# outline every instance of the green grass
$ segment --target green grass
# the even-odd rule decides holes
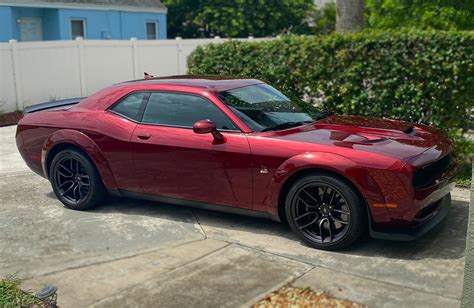
[[[456,178],[456,186],[464,188],[468,188],[471,187],[471,181],[472,181],[471,177],[465,176],[458,176],[460,177]]]
[[[42,307],[42,303],[36,298],[34,294],[28,291],[24,291],[20,289],[21,279],[11,276],[13,277],[8,277],[0,281],[0,307]]]

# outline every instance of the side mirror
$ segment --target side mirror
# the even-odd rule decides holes
[[[215,123],[214,123],[210,120],[202,120],[195,122],[193,125],[193,129],[194,133],[201,134],[212,133],[212,132],[217,130],[216,127]]]
[[[199,134],[205,134],[210,133],[213,135],[214,139],[215,142],[220,143],[224,142],[225,140],[224,136],[219,132],[217,130],[215,123],[208,119],[206,120],[202,120],[198,121],[193,124],[193,132]]]

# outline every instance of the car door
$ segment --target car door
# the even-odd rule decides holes
[[[150,195],[169,197],[207,203],[248,208],[252,208],[252,188],[251,155],[247,138],[229,118],[212,102],[202,96],[184,93],[159,91],[152,93],[144,110],[142,121],[137,126],[132,136],[132,155],[139,182],[144,193]],[[195,122],[204,119],[211,119],[225,138],[225,142],[219,143],[214,141],[212,134],[194,134],[192,127]]]

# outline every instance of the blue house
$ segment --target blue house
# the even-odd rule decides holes
[[[79,37],[92,40],[111,39],[118,40],[122,39],[127,40],[131,38],[154,40],[159,39],[166,39],[166,20],[167,8],[158,0],[18,0],[0,0],[0,42],[6,42],[12,39],[19,41],[66,40],[73,40]]]

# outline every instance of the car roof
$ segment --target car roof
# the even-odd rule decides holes
[[[175,75],[177,76],[155,77],[144,79],[134,80],[123,83],[128,85],[137,84],[145,84],[168,85],[187,86],[189,87],[200,88],[219,92],[255,84],[263,83],[263,81],[239,77],[235,77],[215,75]]]

